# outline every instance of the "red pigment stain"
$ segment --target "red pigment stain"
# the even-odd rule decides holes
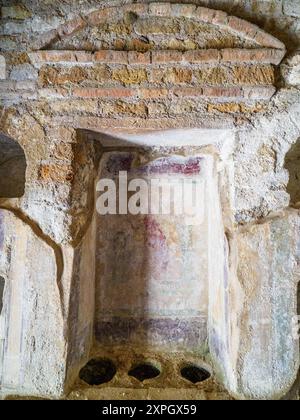
[[[200,163],[203,158],[195,157],[186,159],[183,163],[177,161],[179,160],[172,158],[163,158],[159,159],[154,162],[144,166],[140,168],[140,172],[150,174],[177,174],[190,175],[199,174],[200,170]]]
[[[144,223],[146,231],[146,240],[148,245],[154,248],[158,248],[157,247],[161,248],[166,247],[166,238],[162,231],[158,222],[151,216],[146,216],[144,219]]]

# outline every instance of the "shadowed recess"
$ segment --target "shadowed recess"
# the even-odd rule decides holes
[[[23,150],[20,145],[8,137],[0,133],[0,198],[15,198],[23,196],[25,187],[26,158]]]
[[[91,359],[87,364],[80,372],[79,377],[85,382],[90,385],[100,385],[111,381],[114,377],[117,371],[115,366],[112,361],[105,359]]]
[[[300,202],[300,138],[290,149],[287,154],[285,158],[285,167],[289,173],[289,182],[287,186],[287,191],[290,195],[290,205],[294,205]]]
[[[206,370],[195,365],[190,365],[183,367],[181,370],[181,374],[183,378],[195,384],[201,382],[202,382],[210,378],[210,373]]]
[[[5,284],[5,280],[1,275],[0,278],[0,316],[3,308],[3,297]]]
[[[152,379],[158,377],[160,374],[160,370],[151,364],[149,363],[144,363],[138,365],[134,367],[128,372],[129,376],[131,376],[142,382],[148,379]]]

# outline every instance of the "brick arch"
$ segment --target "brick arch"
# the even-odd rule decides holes
[[[86,117],[81,124],[78,109],[85,111],[82,106],[84,100],[90,100],[90,116],[105,125],[121,127],[128,126],[156,128],[166,128],[199,127],[200,116],[205,113],[212,117],[212,125],[216,116],[225,115],[233,116],[261,112],[269,106],[269,101],[277,91],[277,66],[281,63],[286,51],[284,44],[258,27],[248,22],[219,11],[188,4],[184,5],[165,3],[140,3],[116,7],[109,7],[96,10],[85,16],[79,16],[67,22],[55,30],[43,36],[39,49],[29,54],[31,62],[38,69],[40,88],[51,88],[42,93],[60,99],[54,106],[49,96],[49,102],[54,114],[68,115],[76,120],[77,128],[86,127]],[[179,33],[169,34],[166,42],[163,24],[158,32],[153,31],[148,40],[154,44],[146,51],[139,51],[126,44],[126,48],[117,48],[115,43],[119,22],[125,27],[127,41],[143,33],[139,30],[146,20],[146,26],[170,20],[178,23]],[[184,49],[170,47],[169,40],[173,38],[184,40],[189,33],[197,47]],[[96,48],[85,48],[85,42],[91,41]],[[110,41],[104,44],[103,30]],[[230,33],[234,35],[232,45],[230,36],[222,36]],[[110,32],[111,24],[116,32]],[[206,31],[210,31],[209,36],[205,38]],[[95,44],[93,37],[100,39]],[[123,31],[119,38],[125,38]],[[127,22],[131,22],[128,29]]]
[[[140,18],[149,18],[158,19],[162,18],[189,19],[202,24],[209,24],[221,31],[228,31],[247,41],[251,41],[259,48],[268,48],[280,50],[285,50],[285,45],[280,41],[257,26],[242,19],[229,15],[222,11],[210,9],[203,7],[198,7],[192,4],[149,3],[137,3],[111,7],[105,7],[83,16],[76,17],[59,26],[55,31],[51,31],[43,35],[39,42],[40,49],[46,49],[55,42],[72,36],[90,26],[102,25],[115,19],[121,19],[129,14],[133,14]]]

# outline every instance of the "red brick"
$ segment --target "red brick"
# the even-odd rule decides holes
[[[153,16],[162,16],[167,17],[171,16],[171,7],[170,3],[150,3],[149,6],[149,14]]]
[[[128,4],[123,6],[123,13],[130,12],[137,14],[139,16],[143,16],[148,15],[149,9],[149,8],[148,4],[139,3],[137,4]]]
[[[34,64],[43,63],[71,62],[76,61],[76,57],[74,52],[70,51],[40,51],[38,52],[30,53],[29,56],[31,60]]]
[[[185,52],[183,56],[184,60],[193,63],[215,62],[219,62],[220,58],[220,52],[217,50],[211,49],[207,49],[209,50],[197,50],[189,51]]]
[[[156,89],[139,89],[139,96],[144,99],[154,99],[158,98],[167,97],[169,94],[169,90],[167,89],[162,89],[158,88]]]
[[[171,15],[177,17],[186,17],[190,18],[195,16],[196,6],[197,5],[189,4],[172,4],[171,7]]]
[[[279,65],[283,58],[284,58],[285,52],[281,50],[271,49],[225,49],[221,51],[222,61],[226,62],[239,63],[243,62],[247,63],[251,63],[272,64]]]
[[[92,63],[93,61],[93,57],[92,53],[87,52],[83,51],[76,51],[75,53],[74,51],[75,57],[76,62],[81,63]]]
[[[141,52],[132,51],[128,52],[128,63],[131,64],[150,64],[151,62],[151,57],[150,52],[143,53]]]
[[[271,35],[266,33],[263,31],[259,30],[256,35],[255,37],[255,41],[261,45],[265,47],[278,49],[285,50],[285,45],[280,41]]]
[[[192,88],[177,88],[173,90],[173,92],[175,96],[184,97],[193,97],[202,96],[203,92],[203,89],[201,88],[194,88],[190,87]]]
[[[75,63],[87,63],[92,62],[92,54],[87,52],[81,51],[40,51],[38,52],[34,52],[29,54],[30,59],[33,65],[37,65],[47,63],[58,63],[62,62]]]
[[[62,25],[58,28],[58,32],[59,36],[63,37],[65,36],[69,36],[81,29],[82,29],[86,26],[86,22],[80,17],[78,17],[70,21],[63,25]]]
[[[128,64],[128,56],[127,52],[121,51],[105,50],[101,50],[103,51],[99,51],[95,52],[94,57],[94,62],[109,63],[124,64]]]
[[[234,17],[230,16],[228,20],[228,26],[233,30],[242,34],[244,34],[254,39],[255,36],[259,29],[258,27],[244,20]]]
[[[212,20],[212,23],[217,25],[221,25],[221,26],[229,24],[228,23],[228,17],[227,13],[226,13],[222,11],[216,11],[216,12]]]
[[[231,87],[233,88],[213,87],[204,87],[203,90],[203,96],[210,97],[230,98],[234,98],[243,97],[244,95],[243,90],[239,88]]]
[[[181,52],[175,51],[154,51],[150,54],[152,54],[152,63],[165,63],[182,62],[183,58],[183,54]]]
[[[106,8],[93,12],[87,16],[87,20],[89,25],[95,26],[106,21],[114,18],[120,16],[121,12],[121,11],[119,7],[109,7],[111,8]]]
[[[136,95],[136,90],[132,89],[122,88],[77,88],[73,90],[73,96],[77,97],[86,98],[117,98],[132,97]]]
[[[197,7],[196,11],[195,12],[195,17],[201,20],[201,21],[211,23],[215,15],[216,11],[214,10],[202,7]]]

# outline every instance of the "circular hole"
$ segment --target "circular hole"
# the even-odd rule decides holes
[[[115,375],[117,370],[114,364],[110,360],[104,359],[91,359],[86,365],[86,366],[81,369],[79,376],[83,381],[90,385],[100,385],[104,383],[111,381]]]
[[[145,363],[137,365],[128,372],[129,376],[131,376],[135,378],[141,382],[148,379],[152,379],[158,377],[160,374],[160,370],[151,364],[149,363]]]
[[[181,369],[181,376],[194,384],[205,381],[206,380],[210,378],[210,373],[206,370],[195,365],[190,365],[186,366]]]

